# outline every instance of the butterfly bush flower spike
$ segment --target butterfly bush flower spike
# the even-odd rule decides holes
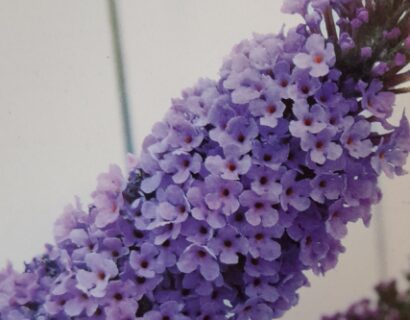
[[[0,274],[0,319],[11,320],[29,319],[192,320],[268,320],[280,317],[299,302],[299,288],[308,285],[306,273],[323,274],[336,266],[339,254],[345,251],[342,241],[348,232],[348,224],[361,220],[367,225],[372,219],[372,206],[382,198],[377,179],[382,173],[392,178],[406,173],[405,166],[410,148],[410,127],[404,112],[398,126],[393,124],[392,116],[403,111],[395,103],[396,95],[408,92],[410,52],[410,4],[408,0],[342,0],[286,0],[283,6],[284,12],[300,15],[304,22],[280,34],[257,35],[236,45],[224,62],[218,80],[201,79],[194,87],[183,90],[181,98],[172,100],[171,107],[163,120],[155,124],[144,141],[138,157],[128,156],[128,174],[123,174],[117,165],[100,175],[89,206],[83,206],[77,198],[74,205],[67,206],[55,225],[55,245],[47,245],[44,252],[27,262],[22,272],[18,272],[9,264]]]

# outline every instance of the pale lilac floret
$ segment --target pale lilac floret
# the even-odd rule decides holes
[[[315,274],[323,274],[328,270],[334,267],[337,262],[337,255],[345,251],[345,249],[340,242],[329,235],[322,230],[316,230],[315,232],[306,236],[301,242],[301,251],[300,258],[301,262],[307,266],[311,267]]]
[[[273,239],[275,235],[279,238],[283,233],[280,228],[266,228],[261,226],[253,227],[249,226],[244,229],[244,233],[248,240],[249,244],[249,252],[252,258],[262,258],[268,261],[273,261],[277,259],[281,254],[281,247],[278,242]]]
[[[180,184],[185,182],[191,175],[199,172],[201,168],[202,159],[200,155],[196,153],[192,155],[188,153],[183,152],[169,155],[159,162],[162,169],[166,172],[172,174],[172,178],[175,183]]]
[[[338,92],[338,87],[335,83],[331,81],[327,81],[327,82],[321,84],[320,88],[316,92],[314,96],[316,102],[330,111],[335,108],[337,108],[337,104],[338,105],[340,100],[341,100],[346,103],[346,100],[342,100]]]
[[[303,16],[307,13],[307,8],[309,1],[307,0],[288,0],[283,3],[282,8],[282,12],[287,13],[293,14],[297,13]]]
[[[285,99],[289,98],[289,90],[292,83],[291,66],[289,62],[285,60],[282,60],[277,63],[273,69],[274,81],[274,85],[270,88],[264,91],[270,91],[281,98]]]
[[[102,255],[95,253],[91,253],[85,256],[85,262],[90,271],[84,270],[83,269],[78,271],[76,276],[77,282],[77,287],[84,292],[89,294],[95,297],[104,297],[109,280],[115,277],[118,273],[118,269],[116,265],[113,261],[106,258]]]
[[[318,77],[328,75],[330,68],[335,64],[335,54],[334,47],[332,43],[325,43],[325,39],[321,35],[317,34],[312,34],[307,40],[305,46],[308,53],[299,53],[294,57],[293,61],[298,68],[303,69],[310,69],[310,75],[314,77]]]
[[[176,301],[167,301],[160,306],[159,310],[150,311],[145,314],[141,319],[144,320],[165,320],[163,319],[172,320],[187,320],[191,319],[182,314],[183,305],[179,303]]]
[[[387,140],[382,139],[380,144],[371,159],[371,167],[379,174],[383,171],[389,178],[393,178],[395,174],[399,176],[407,173],[407,171],[403,168],[406,163],[408,155],[410,151],[410,129],[408,121],[405,115],[403,114],[400,124],[386,139]]]
[[[194,186],[188,191],[187,196],[189,201],[192,205],[191,213],[194,218],[198,220],[203,220],[207,222],[211,227],[216,228],[220,228],[226,225],[226,218],[224,214],[223,214],[221,210],[210,209],[207,204],[205,200],[206,193],[204,191],[201,187]]]
[[[170,145],[179,148],[183,151],[189,152],[200,145],[204,137],[203,131],[198,128],[194,127],[187,122],[181,122],[174,125],[173,126],[167,140]]]
[[[396,175],[400,176],[405,174],[408,172],[402,168],[406,163],[408,151],[404,151],[399,149],[394,146],[396,145],[384,144],[382,143],[378,148],[374,156],[372,157],[371,162],[372,168],[378,173],[384,172],[389,178],[393,178]]]
[[[284,162],[288,159],[289,151],[289,145],[278,142],[280,141],[275,141],[272,143],[261,143],[257,141],[254,144],[253,149],[254,163],[259,165],[263,165],[273,170],[278,170]]]
[[[315,135],[310,134],[305,135],[301,143],[301,148],[305,151],[309,152],[311,160],[319,164],[324,164],[327,159],[332,160],[336,160],[342,155],[343,151],[342,147],[337,143],[333,141],[334,132],[330,129],[326,129]]]
[[[222,263],[229,264],[234,264],[238,263],[239,258],[238,254],[247,254],[248,250],[248,243],[246,239],[232,227],[228,226],[218,230],[216,234],[213,239],[209,241],[209,246],[213,251],[219,258]]]
[[[292,72],[292,77],[295,83],[290,86],[289,91],[290,98],[295,100],[297,99],[306,98],[315,94],[321,85],[320,81],[316,78],[310,76],[309,73],[303,70],[295,69],[293,73]]]
[[[104,227],[116,221],[119,215],[119,210],[123,202],[121,194],[122,189],[124,186],[122,173],[118,166],[110,166],[109,172],[99,175],[97,189],[92,195],[97,213],[95,219],[96,226],[100,228]]]
[[[73,295],[65,298],[68,298],[64,304],[63,309],[66,314],[71,317],[75,317],[79,315],[84,312],[88,316],[93,315],[98,307],[98,303],[96,298],[89,296],[81,291],[69,288]]]
[[[262,71],[271,68],[276,65],[277,59],[282,51],[281,44],[274,35],[268,35],[255,35],[255,39],[257,40],[257,45],[250,49],[249,56],[249,65],[253,67],[258,70]]]
[[[157,257],[159,253],[157,247],[147,242],[141,245],[140,251],[131,251],[130,258],[130,265],[135,271],[136,275],[147,278],[153,278],[156,274],[161,272],[164,270],[164,266],[158,261]]]
[[[207,247],[193,244],[187,247],[180,257],[177,263],[177,266],[180,271],[184,273],[190,273],[195,270],[199,269],[201,274],[206,280],[211,281],[215,280],[220,274],[219,266],[214,255]]]
[[[332,174],[322,174],[315,177],[311,182],[312,189],[310,193],[310,197],[314,200],[319,203],[324,203],[326,199],[331,200],[335,200],[339,198],[341,192],[344,188],[344,182],[341,176]]]
[[[25,304],[32,300],[35,295],[39,285],[36,281],[36,277],[34,274],[26,273],[20,274],[12,267],[11,263],[8,263],[5,269],[0,274],[0,308],[10,307],[14,304]]]
[[[287,210],[289,205],[293,207],[299,211],[303,211],[309,208],[311,202],[310,201],[308,195],[310,190],[309,181],[307,180],[296,181],[297,172],[293,170],[288,170],[283,176],[281,180],[283,191],[280,198],[282,207],[285,210]]]
[[[126,247],[124,247],[123,243],[119,238],[115,237],[106,237],[102,242],[102,247],[101,249],[103,254],[108,258],[114,259],[115,260],[127,255],[129,253],[129,249]]]
[[[248,155],[241,156],[229,155],[225,157],[221,157],[220,155],[208,156],[205,162],[205,168],[213,174],[217,175],[224,179],[229,180],[239,180],[240,176],[247,173],[251,166],[251,157]]]
[[[187,241],[201,245],[206,245],[213,236],[215,232],[213,228],[211,228],[206,221],[197,220],[193,219],[190,219],[183,224],[183,228],[181,233],[185,236]]]
[[[228,123],[225,132],[218,141],[224,149],[226,153],[235,152],[233,153],[243,155],[248,152],[252,149],[252,143],[257,135],[258,131],[257,124],[252,118],[248,119],[239,115],[238,117],[232,118]],[[233,149],[233,152],[228,150]]]
[[[256,226],[261,224],[266,227],[274,226],[278,221],[278,211],[272,207],[279,202],[279,198],[273,195],[269,194],[259,195],[252,191],[248,190],[240,194],[239,200],[242,206],[247,209],[245,216],[249,224]]]
[[[255,100],[250,103],[249,108],[251,114],[259,118],[260,124],[266,126],[273,128],[277,126],[279,117],[281,118],[285,109],[285,106],[280,97],[279,94],[274,91],[265,91],[262,98]]]
[[[341,239],[346,236],[347,232],[347,222],[353,222],[357,220],[361,217],[361,207],[348,207],[343,205],[343,201],[339,200],[330,205],[329,210],[329,218],[326,223],[326,229],[329,233],[331,235],[336,239]]]
[[[280,263],[280,262],[276,260],[274,261],[269,261],[261,258],[257,258],[249,257],[248,255],[244,269],[246,273],[247,274],[253,277],[268,276],[278,275],[277,274],[281,268]]]
[[[394,128],[391,139],[393,141],[395,141],[395,145],[400,149],[404,151],[410,152],[410,127],[408,119],[404,112],[403,113],[403,114],[400,121],[399,126]]]
[[[138,304],[135,300],[132,300],[128,301],[123,301],[119,303],[112,306],[108,306],[104,308],[104,311],[107,317],[107,319],[115,319],[128,320],[133,319],[134,316],[135,318],[135,313],[138,308]]]
[[[185,240],[181,239],[175,239],[177,240],[170,239],[172,240],[168,239],[161,243],[160,244],[158,259],[159,263],[164,265],[167,268],[175,266],[177,259],[182,252],[184,246],[187,244]]]
[[[282,191],[282,187],[280,183],[281,177],[286,170],[284,167],[280,167],[279,169],[275,171],[265,166],[255,166],[248,172],[247,177],[251,178],[251,188],[256,194],[261,195],[267,193],[269,193],[275,196],[279,196]]]
[[[129,317],[134,315],[138,308],[138,304],[135,300],[134,293],[136,289],[136,285],[132,280],[124,281],[115,280],[115,281],[110,282],[107,288],[107,293],[105,299],[104,298],[106,304],[105,311],[108,317],[119,319],[130,319]]]
[[[368,87],[366,83],[362,82],[359,84],[359,88],[362,92],[363,96],[362,103],[362,107],[367,110],[368,110],[374,115],[379,118],[384,118],[390,117],[393,111],[393,107],[395,102],[395,95],[391,92],[382,91],[383,87],[383,83],[377,80],[373,80]]]
[[[68,238],[72,244],[76,245],[75,246],[71,254],[71,257],[74,262],[78,261],[82,261],[88,253],[96,253],[99,249],[99,236],[103,236],[101,232],[98,236],[97,232],[96,234],[88,232],[85,230],[80,228],[76,228],[71,231]]]
[[[232,95],[232,102],[236,104],[245,104],[260,97],[263,86],[263,82],[262,78],[260,74],[254,70],[248,68],[241,72],[232,72],[223,84],[226,89],[233,90]]]
[[[106,192],[116,194],[120,193],[124,187],[124,178],[122,174],[121,169],[116,165],[111,165],[108,172],[100,174],[97,179],[97,184],[96,193],[102,192]]]
[[[275,282],[276,278],[274,277],[251,277],[247,275],[245,277],[245,283],[247,284],[245,293],[251,298],[262,298],[266,301],[271,302],[275,302],[279,298],[279,294],[277,291],[277,289],[273,283]]]
[[[246,320],[250,319],[267,320],[271,320],[273,316],[272,310],[267,304],[263,303],[263,299],[254,298],[248,300],[242,305],[238,305],[234,310],[238,315],[237,320]]]
[[[349,112],[354,110],[355,108],[356,110],[357,103],[355,103],[353,99],[349,101],[341,101],[335,104],[333,108],[327,113],[326,121],[328,125],[328,128],[336,132],[343,130],[346,125],[346,116]]]
[[[377,176],[373,170],[369,168],[367,170],[363,170],[365,164],[369,165],[366,158],[366,160],[358,161],[351,160],[346,163],[346,167],[349,167],[349,172],[344,176],[345,180],[346,186],[343,192],[344,199],[347,204],[351,206],[359,206],[366,209],[367,214],[362,217],[363,220],[366,225],[370,222],[370,202],[375,204],[379,202],[381,198],[381,192],[377,183]]]
[[[176,223],[180,223],[186,220],[188,216],[190,209],[190,205],[183,190],[179,187],[174,185],[170,185],[163,193],[158,195],[159,204],[157,208],[157,218],[161,219],[165,221]]]
[[[54,225],[54,238],[58,244],[63,242],[68,239],[71,232],[74,229],[79,226],[79,222],[86,223],[90,219],[87,215],[83,210],[80,201],[77,197],[75,206],[71,205],[71,204],[66,206],[63,213],[56,221]]]
[[[119,211],[123,201],[122,197],[117,195],[113,195],[108,193],[99,193],[93,195],[95,207],[96,212],[95,221],[96,226],[100,228],[104,227],[114,222],[118,219],[119,215]]]
[[[44,307],[48,314],[49,314],[53,316],[57,316],[63,314],[63,312],[67,312],[66,311],[64,306],[67,300],[71,298],[71,294],[69,293],[65,293],[63,294],[54,296],[50,296],[46,299]],[[23,319],[25,318],[20,318]]]
[[[293,136],[298,138],[302,138],[308,133],[316,134],[325,129],[327,125],[325,121],[327,116],[325,110],[320,105],[316,104],[311,107],[305,102],[297,103],[294,106],[292,110],[297,119],[290,122],[289,127],[289,131]]]
[[[235,181],[224,180],[220,178],[213,176],[208,176],[205,180],[207,187],[207,191],[205,197],[205,201],[208,206],[210,210],[221,210],[225,215],[229,215],[235,212],[239,208],[239,204],[238,197],[243,188],[242,183]]]
[[[236,111],[227,103],[216,103],[210,110],[208,116],[209,122],[214,128],[209,131],[209,137],[215,141],[219,141],[220,137],[225,131],[227,127],[229,120],[230,120],[237,115]]]
[[[370,139],[368,139],[371,130],[370,123],[364,119],[360,119],[356,122],[352,117],[348,117],[346,123],[346,128],[341,137],[341,141],[344,147],[349,153],[352,157],[357,159],[367,157],[372,151],[373,145]]]

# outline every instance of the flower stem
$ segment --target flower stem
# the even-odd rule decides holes
[[[391,89],[390,91],[396,94],[403,94],[410,93],[410,87],[405,87],[403,88]]]
[[[391,88],[406,82],[409,81],[410,81],[410,69],[409,71],[399,74],[398,74],[394,76],[386,83],[386,87]]]
[[[329,8],[331,7],[327,8],[324,14],[326,27],[329,38],[331,38],[334,43],[337,43],[338,40],[336,28],[331,8]]]

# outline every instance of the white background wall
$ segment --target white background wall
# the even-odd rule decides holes
[[[0,269],[9,259],[21,269],[23,261],[42,251],[43,244],[52,241],[52,224],[65,205],[77,194],[87,203],[98,173],[106,169],[109,163],[125,163],[112,47],[106,2],[101,0],[36,0],[0,0]],[[160,119],[170,104],[170,98],[179,96],[181,89],[191,85],[200,77],[216,78],[222,59],[234,44],[255,32],[262,33],[278,31],[282,24],[295,25],[296,18],[280,14],[280,0],[123,0],[118,2],[121,21],[135,140],[138,147],[154,122]],[[342,256],[337,269],[328,273],[325,278],[312,277],[312,287],[301,290],[301,301],[298,307],[287,314],[283,319],[317,320],[322,312],[328,313],[343,308],[359,297],[371,295],[373,286],[381,276],[383,269],[380,265],[382,245],[386,246],[387,264],[386,276],[400,276],[409,265],[410,241],[408,236],[410,228],[409,208],[410,176],[391,181],[382,181],[385,196],[382,206],[375,211],[384,223],[385,236],[380,240],[380,222],[376,218],[369,231],[359,224],[352,225],[346,242],[347,253]],[[402,96],[397,103],[399,108],[410,104],[410,97]]]

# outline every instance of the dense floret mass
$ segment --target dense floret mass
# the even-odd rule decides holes
[[[345,250],[340,240],[347,234],[347,223],[361,220],[366,224],[370,223],[372,205],[382,198],[376,181],[382,172],[391,177],[405,173],[403,168],[410,148],[410,127],[404,114],[398,126],[389,125],[395,98],[394,87],[407,78],[396,74],[409,62],[408,9],[400,9],[404,14],[403,29],[382,30],[367,38],[360,38],[360,27],[373,32],[379,1],[306,1],[288,0],[284,6],[284,11],[302,14],[306,21],[286,34],[258,35],[237,45],[222,66],[219,81],[200,80],[195,87],[184,91],[181,98],[174,100],[164,120],[156,124],[144,142],[140,156],[130,162],[130,171],[125,179],[118,166],[111,166],[108,172],[100,175],[92,204],[85,211],[78,202],[67,208],[55,227],[56,246],[47,246],[47,252],[28,263],[23,273],[17,273],[10,265],[0,276],[0,319],[127,319],[162,320],[210,319],[267,320],[279,317],[298,302],[297,290],[307,284],[306,269],[321,274],[336,266],[338,255]],[[380,32],[393,49],[384,54],[374,42]],[[327,26],[327,36],[321,30],[322,22]],[[338,16],[337,26],[332,20]]]

